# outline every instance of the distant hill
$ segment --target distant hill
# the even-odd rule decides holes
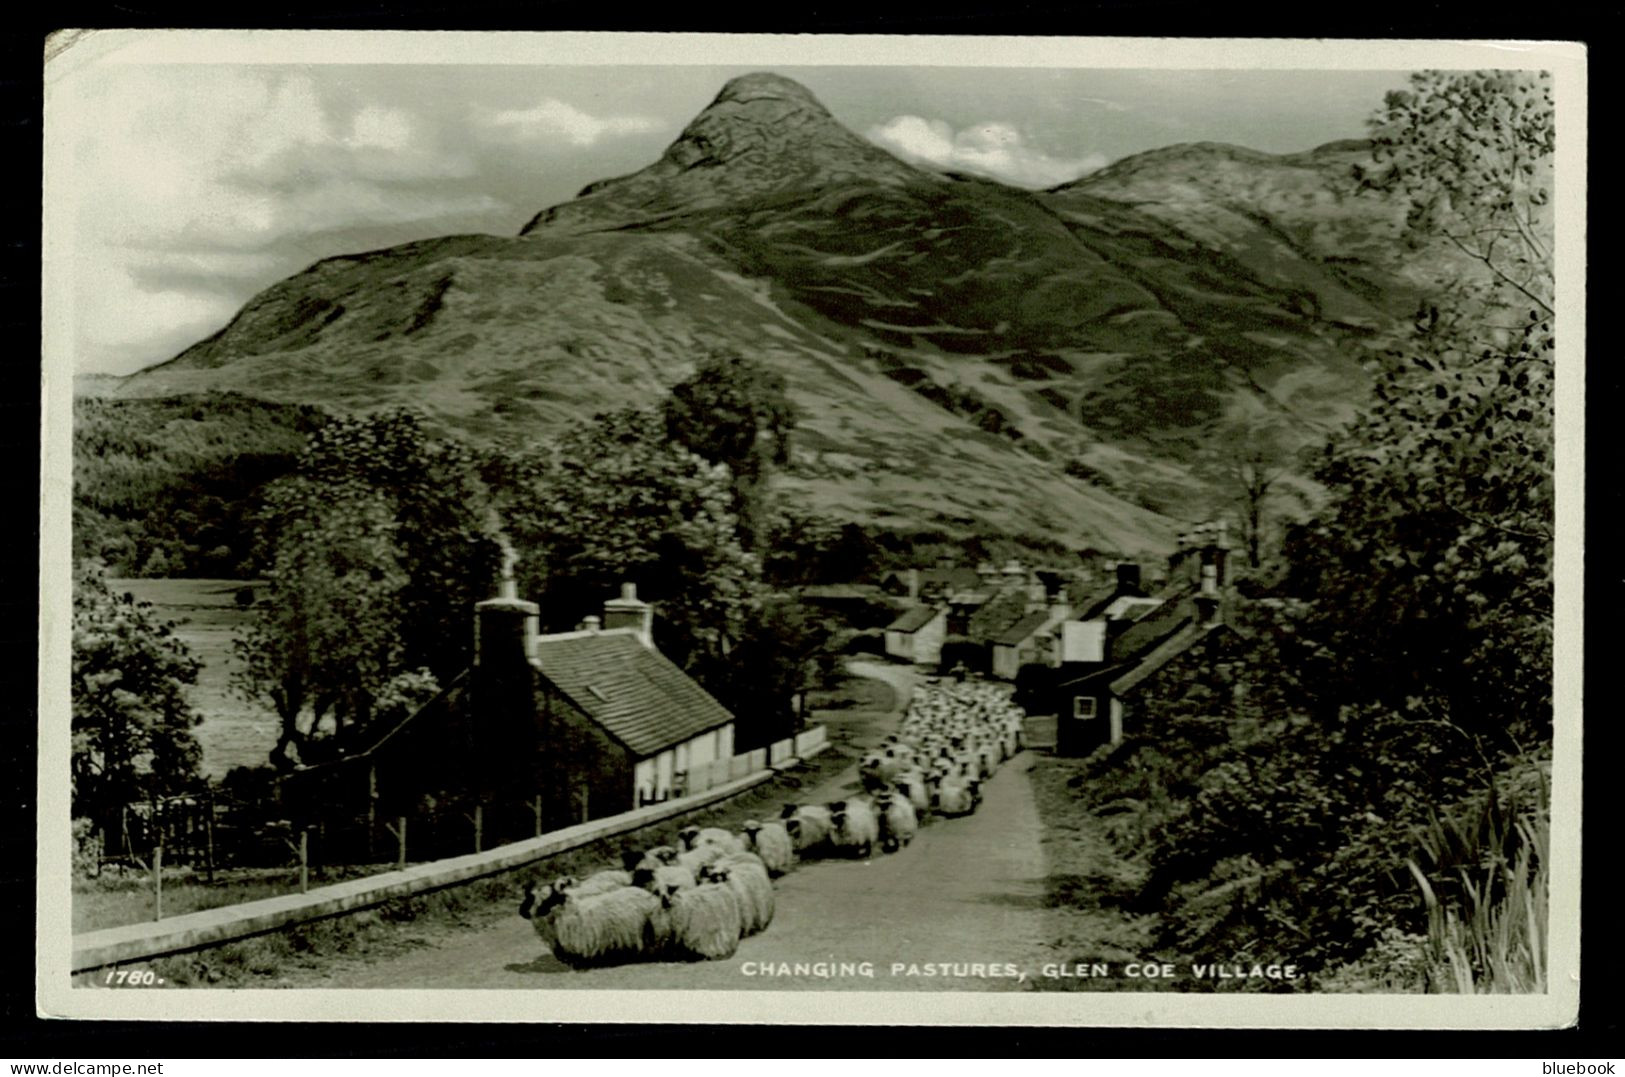
[[[1139,155],[1052,191],[1036,192],[911,167],[839,125],[799,83],[766,73],[731,80],[657,161],[640,172],[591,184],[574,200],[540,211],[518,237],[452,236],[323,261],[255,296],[223,331],[118,386],[124,397],[229,390],[285,403],[318,401],[356,409],[410,402],[474,437],[499,444],[534,439],[603,408],[652,402],[710,348],[755,356],[782,372],[804,416],[782,489],[804,505],[878,526],[996,529],[1118,551],[1162,550],[1205,495],[1189,466],[1194,446],[1230,411],[1277,412],[1307,440],[1349,412],[1367,391],[1361,361],[1388,324],[1414,307],[1419,277],[1393,244],[1401,213],[1377,197],[1352,195],[1348,171],[1366,148],[1345,142],[1286,157],[1200,142]]]

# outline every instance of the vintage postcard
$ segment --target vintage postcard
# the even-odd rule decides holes
[[[307,32],[92,32],[58,34],[46,57],[38,1009],[65,1018],[638,1021],[1269,1027],[1561,1027],[1578,1009],[1586,50],[1568,43]]]

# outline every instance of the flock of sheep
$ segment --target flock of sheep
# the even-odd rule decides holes
[[[665,846],[624,854],[622,869],[600,871],[581,879],[569,875],[526,890],[520,911],[559,960],[576,967],[641,960],[705,960],[732,957],[741,939],[762,931],[771,923],[776,908],[772,879],[789,871],[798,860],[822,856],[871,857],[876,848],[889,853],[908,845],[925,819],[969,815],[980,803],[980,786],[1002,762],[1022,750],[1023,711],[1009,701],[1007,690],[984,682],[924,686],[913,698],[899,730],[859,763],[863,793],[827,804],[786,804],[778,822],[745,821],[738,833],[714,827],[687,827],[679,833],[680,847]]]

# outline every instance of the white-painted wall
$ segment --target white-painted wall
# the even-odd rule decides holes
[[[664,799],[674,794],[676,774],[692,775],[697,771],[733,757],[734,727],[730,724],[698,735],[650,758],[639,761],[634,767],[633,792],[635,804],[657,799]]]
[[[1061,637],[1061,658],[1062,662],[1104,661],[1105,655],[1106,623],[1102,618],[1086,622],[1068,621],[1063,623]]]

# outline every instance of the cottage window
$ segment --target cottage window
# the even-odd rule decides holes
[[[1075,696],[1074,701],[1073,715],[1075,719],[1094,719],[1097,715],[1097,700],[1091,696]]]

